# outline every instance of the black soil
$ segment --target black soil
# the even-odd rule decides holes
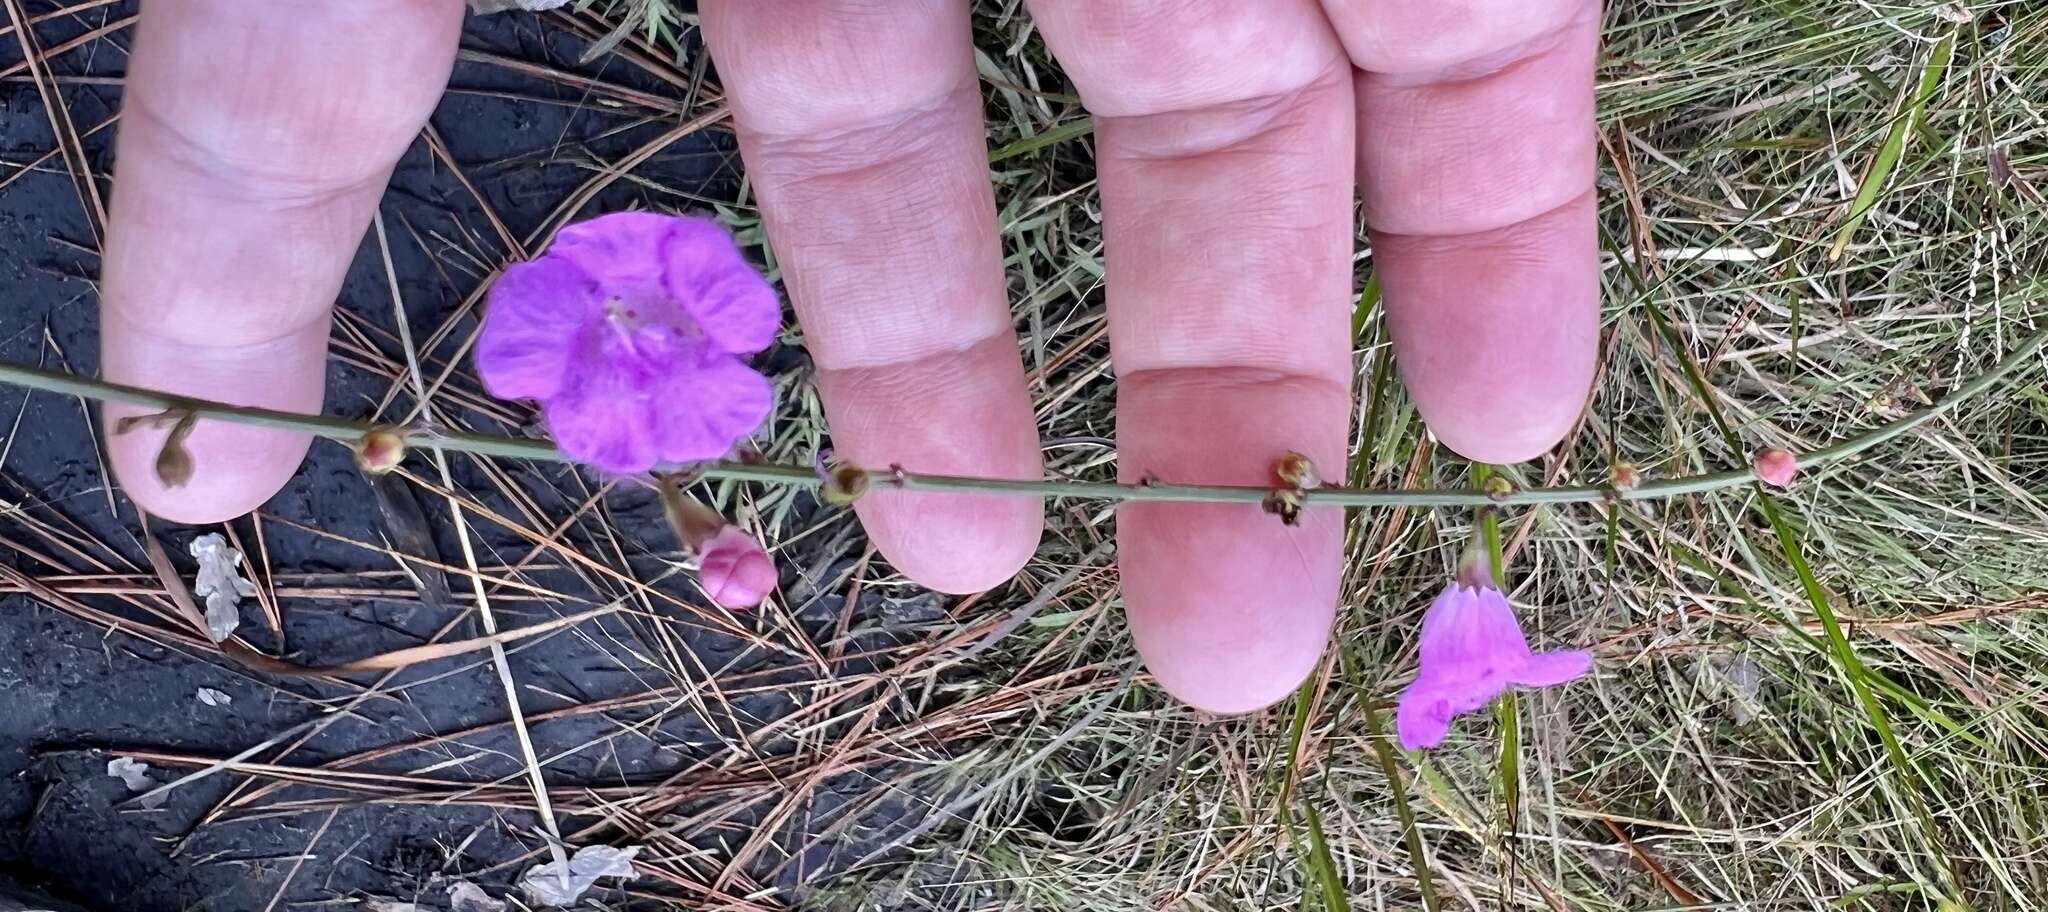
[[[448,878],[470,878],[499,894],[541,847],[498,679],[480,654],[404,669],[388,688],[274,762],[310,770],[384,746],[423,744],[349,766],[352,771],[417,775],[412,803],[381,802],[375,792],[306,784],[222,808],[266,782],[223,773],[173,790],[160,808],[141,808],[105,768],[110,757],[149,753],[159,782],[300,729],[363,691],[375,674],[327,682],[253,673],[212,650],[132,634],[135,628],[190,634],[160,613],[162,588],[148,572],[137,514],[102,470],[97,424],[75,399],[0,387],[0,575],[0,867],[51,884],[96,909],[156,912],[190,909],[351,909],[384,897],[443,909]],[[652,635],[648,624],[611,617],[516,648],[509,659],[529,715],[633,694],[668,694],[661,700],[536,723],[532,734],[554,785],[620,789],[696,779],[691,766],[801,703],[801,689],[754,691],[709,714],[697,698],[705,671],[802,679],[736,638],[680,626],[681,637]],[[553,19],[508,14],[469,21],[466,55],[433,122],[458,163],[516,235],[525,235],[602,164],[673,128],[676,115],[594,104],[588,91],[506,66],[504,59],[538,64],[673,98],[678,92],[617,57],[580,63],[583,41]],[[245,601],[243,631],[257,648],[307,666],[334,663],[422,643],[467,610],[460,577],[454,601],[424,596],[379,547],[394,531],[344,449],[321,443],[285,491],[260,511],[269,567],[282,597],[283,637],[267,632],[254,600]],[[0,86],[0,279],[0,358],[97,373],[96,249],[70,176],[57,158],[20,172],[56,147],[36,85],[16,77]],[[502,256],[483,209],[421,142],[406,155],[382,207],[415,335],[441,325]],[[792,818],[827,836],[778,831],[744,877],[783,891],[765,903],[797,903],[824,873],[864,855],[906,819],[904,799],[870,800],[879,770],[821,786]],[[585,215],[641,205],[683,211],[735,196],[739,177],[729,135],[712,129],[672,146],[584,207]],[[619,490],[568,538],[651,581],[667,567],[675,547],[650,497]],[[71,119],[86,131],[116,112],[130,32],[123,28],[51,59]],[[801,628],[824,642],[845,627],[931,620],[937,599],[871,598],[847,613],[839,596],[792,598]],[[502,624],[525,625],[617,598],[621,587],[571,570],[530,570],[528,579],[589,601],[581,605],[507,595],[496,601]],[[339,301],[386,357],[398,357],[381,260],[366,243]],[[542,517],[566,517],[592,482],[563,470],[508,465],[513,483]],[[330,359],[327,412],[368,419],[393,381],[340,358]],[[706,882],[752,830],[744,824],[774,801],[719,813],[720,825],[674,830],[668,846],[704,846]],[[130,16],[130,3],[56,16],[34,30],[45,48]],[[828,569],[857,555],[857,536],[841,518],[812,537],[819,545],[789,565]],[[456,482],[492,510],[523,515],[474,462],[456,461]],[[505,529],[479,522],[481,560],[500,565],[527,557],[531,545]],[[454,564],[460,554],[444,501],[421,493],[426,537]],[[114,129],[87,139],[87,158],[106,191]],[[188,580],[187,541],[207,531],[154,526]],[[783,373],[804,369],[800,352],[765,355]],[[21,59],[13,35],[0,42],[0,67]],[[632,833],[599,827],[590,840],[631,841]],[[713,795],[678,805],[677,820],[719,799]],[[478,636],[475,620],[464,618],[448,638]],[[840,826],[843,806],[862,808],[859,826]],[[203,687],[233,698],[220,707],[198,699]],[[642,879],[642,894],[689,889]],[[587,814],[566,819],[570,832],[601,823]],[[631,901],[611,889],[593,894],[620,908]],[[800,570],[790,569],[784,585],[804,597]],[[752,749],[769,755],[788,746],[768,737]],[[247,517],[234,525],[246,543],[258,532]],[[61,8],[30,0],[30,16]],[[426,572],[427,591],[452,582]],[[681,576],[656,585],[682,595]]]

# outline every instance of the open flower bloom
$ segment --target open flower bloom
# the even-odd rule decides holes
[[[737,527],[726,525],[701,546],[699,577],[703,589],[713,601],[726,608],[750,608],[759,604],[772,592],[777,583],[777,574],[773,564],[760,542]]]
[[[1562,683],[1584,674],[1590,667],[1590,656],[1584,651],[1533,653],[1504,595],[1492,586],[1453,582],[1438,596],[1424,616],[1420,638],[1420,670],[1414,683],[1401,695],[1397,708],[1397,729],[1402,746],[1411,749],[1433,747],[1443,739],[1454,716],[1483,707],[1510,686],[1542,687]]]
[[[509,268],[491,289],[476,349],[477,366],[488,392],[497,397],[538,399],[548,428],[565,455],[606,471],[623,474],[644,472],[658,464],[679,464],[723,457],[765,418],[773,402],[769,383],[740,359],[771,344],[780,322],[780,304],[770,285],[747,263],[727,233],[710,220],[634,212],[602,216],[563,229],[545,255]]]

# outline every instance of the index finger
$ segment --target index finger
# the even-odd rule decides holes
[[[112,381],[231,403],[313,413],[322,404],[329,311],[393,166],[427,118],[452,68],[462,10],[460,0],[265,0],[144,3],[126,82],[103,278],[100,369]],[[195,473],[182,487],[167,488],[151,469],[167,430],[141,428],[108,436],[109,461],[129,495],[147,512],[180,522],[213,522],[241,515],[264,502],[293,474],[309,443],[304,434],[201,420],[186,441]],[[144,409],[109,403],[108,426]]]
[[[1045,39],[1096,118],[1112,356],[1118,379],[1119,473],[1128,482],[1154,475],[1168,482],[1270,485],[1276,462],[1291,450],[1310,456],[1324,477],[1342,478],[1349,410],[1353,144],[1350,67],[1315,0],[1034,0],[1031,7]],[[1200,709],[1246,712],[1284,697],[1313,670],[1329,639],[1338,595],[1342,510],[1311,508],[1291,527],[1253,505],[1130,502],[1118,508],[1119,565],[1132,635],[1151,673],[1170,692]]]

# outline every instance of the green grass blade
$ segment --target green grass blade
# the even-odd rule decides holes
[[[1907,797],[1938,867],[1954,891],[1953,899],[1960,901],[1963,895],[1962,885],[1956,872],[1945,859],[1939,831],[1916,783],[1926,781],[1926,774],[1911,762],[1868,682],[1869,672],[1849,643],[1824,591],[1813,574],[1792,531],[1775,504],[1773,496],[1759,490],[1758,506],[1775,534],[1784,555],[1793,568],[1808,602],[1822,625],[1827,645],[1841,674],[1874,728],[1892,766],[1909,777],[1898,789]]]
[[[1034,136],[1026,137],[1000,147],[990,153],[989,160],[991,164],[1026,155],[1047,147],[1090,134],[1094,126],[1092,118],[1084,118],[1057,125]]]
[[[1400,769],[1391,738],[1385,727],[1384,719],[1370,700],[1362,700],[1370,742],[1386,782],[1393,796],[1393,805],[1410,865],[1413,870],[1426,912],[1439,912],[1440,907],[1421,834],[1417,827],[1407,785]]]
[[[1362,337],[1367,321],[1376,308],[1381,298],[1381,289],[1379,275],[1375,272],[1369,275],[1358,297],[1352,317],[1352,336],[1355,341]]]
[[[1310,846],[1310,865],[1319,885],[1325,912],[1349,912],[1348,898],[1327,843],[1319,814],[1313,805],[1305,802],[1303,806]]]
[[[1827,652],[1882,743],[1891,766],[1908,780],[1900,785],[1910,796],[1912,807],[1928,843],[1928,851],[1940,856],[1939,832],[1928,808],[1913,784],[1925,778],[1909,761],[1883,707],[1869,690],[1867,670],[1844,635],[1824,593],[1807,564],[1790,529],[1784,521],[1770,493],[1756,483],[1757,503],[1778,539],[1782,552],[1800,580],[1804,593],[1824,629]],[[1731,452],[1742,453],[1741,445],[1719,408],[1698,364],[1688,353],[1652,295],[1644,295],[1644,305],[1671,354],[1681,364],[1685,378]],[[1955,870],[1944,862],[1941,866],[1958,899],[1963,895]]]
[[[1861,180],[1847,219],[1827,255],[1830,261],[1839,259],[1868,214],[1902,155],[1907,138],[1924,115],[1927,104],[1952,58],[1956,41],[1956,31],[1952,30],[1934,46],[1919,74],[1917,86],[1903,114],[1894,121],[1886,138]]]
[[[1501,830],[1505,835],[1517,832],[1519,819],[1519,759],[1520,745],[1518,699],[1511,690],[1495,700],[1493,708],[1497,724],[1497,783],[1502,802],[1503,816]],[[1478,511],[1476,519],[1494,585],[1505,591],[1505,569],[1498,510],[1488,506]],[[1495,471],[1494,466],[1474,464],[1470,472],[1474,485],[1482,488]]]

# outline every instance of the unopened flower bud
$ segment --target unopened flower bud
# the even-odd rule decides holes
[[[778,581],[774,565],[761,543],[737,527],[727,525],[701,547],[699,577],[703,590],[716,603],[729,609],[750,608],[756,606],[772,593]]]
[[[1770,447],[1758,450],[1752,457],[1752,468],[1757,478],[1767,484],[1780,488],[1788,488],[1798,469],[1797,457],[1789,451],[1781,448]]]
[[[1275,474],[1283,485],[1299,490],[1312,490],[1321,486],[1322,481],[1312,461],[1308,456],[1296,451],[1289,451],[1275,463]]]
[[[1488,498],[1496,503],[1505,501],[1513,492],[1513,483],[1503,475],[1495,474],[1488,477],[1484,484],[1484,491]]]
[[[1609,474],[1610,485],[1617,491],[1631,491],[1641,484],[1641,476],[1639,470],[1630,463],[1615,463],[1611,468]]]
[[[368,475],[383,475],[395,469],[403,460],[406,454],[406,444],[403,432],[398,428],[390,426],[378,426],[366,432],[352,447],[359,468]]]

